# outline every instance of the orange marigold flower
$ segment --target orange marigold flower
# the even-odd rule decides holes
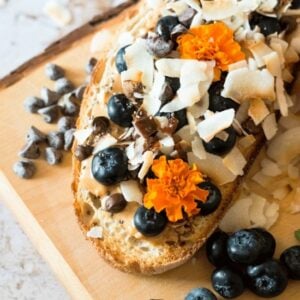
[[[245,54],[241,50],[240,46],[234,39],[232,30],[222,22],[218,22],[213,24],[202,25],[198,27],[190,29],[187,33],[181,35],[177,38],[178,48],[181,58],[187,59],[210,60],[215,60],[217,69],[224,71],[228,71],[228,65],[236,62],[245,59]]]
[[[194,164],[191,168],[187,163],[180,159],[171,160],[167,161],[166,156],[162,156],[153,162],[152,169],[153,173],[159,178],[155,179],[147,179],[147,192],[144,197],[144,206],[149,209],[154,208],[156,212],[160,212],[165,209],[169,221],[174,222],[183,219],[183,209],[188,216],[196,215],[199,211],[196,200],[205,202],[209,192],[198,187],[197,185],[203,181],[203,176],[201,172],[197,170],[197,168]]]

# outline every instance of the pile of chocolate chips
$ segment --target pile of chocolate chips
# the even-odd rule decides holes
[[[55,165],[60,163],[63,158],[63,151],[70,151],[74,139],[75,125],[79,112],[81,103],[86,86],[83,84],[76,88],[73,83],[65,77],[65,70],[61,67],[55,64],[50,63],[45,66],[45,74],[50,80],[54,81],[55,87],[54,91],[46,87],[41,88],[40,97],[31,96],[25,99],[24,104],[25,110],[31,113],[40,115],[46,123],[57,123],[57,130],[45,133],[34,126],[29,127],[26,137],[26,143],[18,154],[21,159],[13,165],[13,170],[17,176],[26,179],[32,178],[37,170],[34,161],[42,156],[49,165]],[[88,62],[85,69],[88,77],[88,80],[97,62],[96,58],[91,58]]]

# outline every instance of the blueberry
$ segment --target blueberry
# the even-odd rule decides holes
[[[217,267],[221,267],[229,264],[229,259],[227,253],[227,244],[228,236],[225,232],[221,231],[215,231],[208,239],[206,245],[206,254],[208,259],[213,265]]]
[[[168,221],[166,216],[164,212],[158,213],[153,210],[155,209],[148,209],[143,206],[140,206],[136,211],[134,217],[134,224],[137,230],[141,233],[146,236],[155,236],[159,234],[163,231],[166,226]]]
[[[223,267],[215,270],[212,275],[212,283],[213,287],[217,293],[218,293],[223,297],[227,299],[231,299],[239,296],[243,293],[244,289],[244,284],[242,278],[238,274],[227,267]]]
[[[111,147],[98,152],[92,159],[92,173],[95,179],[99,182],[105,185],[112,185],[117,183],[125,179],[127,175],[127,171],[128,159],[123,150],[117,147]]]
[[[168,83],[171,87],[174,93],[178,92],[177,91],[180,87],[180,79],[175,77],[167,77],[166,75],[165,79],[166,83]]]
[[[262,251],[260,255],[260,259],[261,261],[265,260],[270,259],[273,257],[275,251],[276,245],[276,241],[272,234],[262,228],[254,228],[250,230],[252,230],[259,234],[263,241],[262,243],[263,243]]]
[[[288,271],[288,273],[289,277],[293,279],[300,280],[300,246],[296,245],[291,247],[287,249],[281,254],[280,259],[280,260],[284,266],[285,266]]]
[[[207,181],[200,183],[198,186],[203,189],[209,191],[209,194],[206,202],[204,202],[198,201],[198,208],[201,208],[200,215],[205,216],[212,213],[213,212],[217,209],[221,201],[222,197],[221,193],[217,186],[216,186],[212,183],[208,181]]]
[[[238,110],[239,104],[232,100],[233,99],[223,97],[221,96],[221,92],[223,89],[223,85],[222,81],[213,82],[209,89],[209,110],[214,111],[212,112],[222,111],[233,108],[234,110]]]
[[[156,33],[158,34],[166,40],[166,41],[170,40],[171,36],[171,33],[174,27],[179,24],[179,21],[177,17],[175,16],[164,16],[166,17],[162,17],[158,22],[156,26]]]
[[[119,73],[120,73],[127,70],[127,65],[125,59],[125,49],[130,45],[128,45],[119,49],[116,55],[115,62],[116,67]]]
[[[229,238],[227,242],[227,252],[230,259],[234,262],[244,264],[254,264],[260,262],[266,258],[266,249],[269,248],[265,245],[266,239],[262,234],[257,232],[258,231],[245,229],[236,232],[232,234]]]
[[[227,139],[224,141],[225,140],[218,138],[220,137],[215,137],[210,141],[208,143],[204,142],[203,143],[205,150],[210,153],[218,155],[223,155],[228,153],[234,146],[236,142],[236,133],[233,127],[228,127],[230,128],[225,129],[225,131],[228,135]]]
[[[249,288],[257,295],[263,297],[273,297],[277,296],[283,292],[287,286],[288,282],[287,274],[281,265],[277,261],[273,260],[268,260],[258,265],[248,266],[246,271],[247,273]]]
[[[187,296],[186,295],[185,300],[217,300],[216,296],[209,290],[205,288],[194,288],[196,289],[191,290]]]
[[[132,115],[135,109],[135,108],[131,101],[123,94],[116,94],[109,99],[107,107],[108,111],[108,115],[111,120],[118,125],[122,127],[130,127],[132,124],[133,119]]]
[[[265,36],[267,36],[274,33],[280,33],[282,30],[280,22],[277,18],[265,16],[255,12],[252,16],[250,20],[250,25],[252,29],[257,25],[260,29],[261,33]]]

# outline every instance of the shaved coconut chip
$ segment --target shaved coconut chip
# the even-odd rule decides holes
[[[196,164],[200,171],[207,175],[209,177],[219,185],[223,185],[227,183],[232,182],[236,179],[236,175],[235,175],[224,165],[221,157],[208,153],[206,153],[206,158],[204,159],[199,159],[194,153],[190,152],[187,155],[189,164]]]
[[[299,178],[299,167],[297,167],[291,163],[288,166],[288,174],[289,178],[293,179],[295,180]]]
[[[171,136],[167,136],[159,140],[160,144],[160,147],[161,145],[160,151],[165,154],[168,155],[174,150],[175,143],[172,137]]]
[[[252,178],[253,181],[257,183],[261,186],[265,188],[269,187],[273,180],[273,178],[269,176],[264,175],[261,171],[260,171],[256,173]]]
[[[188,5],[197,11],[200,12],[202,11],[200,5],[199,1],[197,0],[184,0],[186,3]]]
[[[253,145],[254,144],[256,140],[254,136],[252,134],[241,138],[238,142],[239,147],[243,148],[241,149],[246,149]]]
[[[243,170],[247,163],[243,155],[238,148],[238,147],[235,146],[223,159],[223,162],[226,167],[236,176],[245,174],[244,173],[244,170]]]
[[[91,40],[90,51],[91,53],[95,53],[109,50],[112,44],[113,40],[111,39],[112,33],[108,30],[102,30],[94,35],[92,41]]]
[[[235,0],[215,0],[213,1],[201,1],[202,7],[202,13],[204,18],[208,21],[222,20],[228,18],[237,14],[238,12],[238,8],[237,1]]]
[[[241,124],[248,119],[248,112],[250,104],[249,101],[246,101],[242,102],[238,109],[236,113],[235,119]]]
[[[186,60],[180,59],[162,58],[164,59],[161,59],[157,60],[155,64],[156,68],[161,75],[170,77],[174,77],[179,78],[180,76],[181,71],[182,67]]]
[[[162,129],[167,128],[169,124],[169,121],[167,117],[157,117],[156,115],[155,120],[156,121],[159,123],[159,127]]]
[[[205,23],[203,22],[205,22],[203,18],[202,13],[197,13],[193,18],[193,19],[191,23],[190,28],[194,28],[199,26],[203,24]]]
[[[249,58],[248,61],[248,68],[250,71],[254,71],[258,69],[258,67],[257,63],[253,58]]]
[[[239,61],[229,65],[228,67],[228,71],[230,72],[234,70],[236,70],[242,68],[248,68],[248,64],[246,60],[243,60]]]
[[[102,239],[103,237],[103,228],[100,226],[95,226],[91,228],[87,233],[87,237],[90,238],[97,238]]]
[[[76,130],[74,134],[74,138],[76,139],[78,145],[83,145],[84,143],[91,134],[92,134],[93,130],[92,128],[88,128],[86,129],[82,129]]]
[[[127,70],[133,68],[139,70],[143,73],[142,80],[142,82],[145,87],[145,91],[150,91],[151,88],[153,83],[154,69],[154,65],[153,56],[152,56],[148,53],[146,44],[146,40],[142,39],[137,39],[135,43],[130,46],[126,48],[125,57],[126,62],[127,66]]]
[[[202,159],[206,159],[207,155],[202,142],[200,138],[197,136],[195,136],[194,141],[193,139],[191,146],[192,144],[192,151],[200,160]]]
[[[109,134],[107,134],[100,138],[100,139],[96,145],[93,151],[93,155],[94,154],[98,152],[116,144],[118,140]]]
[[[251,117],[255,124],[256,125],[260,124],[266,117],[270,113],[264,101],[260,99],[252,99],[251,101],[250,99],[250,104],[248,112],[249,116]]]
[[[263,120],[262,126],[265,136],[267,139],[268,140],[272,139],[276,134],[278,130],[277,122],[276,121],[276,117],[274,113],[273,113],[269,115]]]
[[[132,34],[128,31],[125,31],[120,34],[118,38],[118,42],[119,48],[132,44],[134,42],[134,38]]]
[[[274,79],[271,73],[267,69],[253,71],[246,68],[242,68],[240,69],[234,70],[228,73],[224,84],[224,88],[221,94],[224,97],[230,98],[240,103],[244,102],[243,101],[257,98],[271,100],[275,100],[274,83]]]
[[[293,38],[292,39],[290,45],[294,48],[297,53],[300,54],[300,37],[295,37]]]
[[[191,134],[194,134],[197,130],[197,124],[195,119],[191,113],[189,112],[187,112],[186,117],[187,115],[187,120],[189,125]]]
[[[167,7],[166,5],[167,10],[171,10],[174,11],[177,16],[183,13],[188,7],[188,5],[183,1],[179,1],[175,2],[167,3]]]
[[[217,112],[212,116],[202,121],[198,124],[197,128],[199,135],[205,142],[209,142],[216,134],[225,129],[231,126],[232,123],[234,118],[235,113],[234,109],[228,109],[221,112]]]
[[[135,68],[133,68],[126,70],[121,73],[121,79],[123,85],[124,81],[132,81],[141,82],[143,74],[141,71]]]
[[[277,203],[273,202],[266,206],[265,213],[266,218],[267,216],[267,222],[265,225],[265,229],[269,229],[270,228],[274,225],[277,220],[279,216],[279,206]]]
[[[263,42],[261,42],[256,44],[255,44],[249,49],[253,55],[257,64],[258,67],[263,67],[265,64],[264,60],[264,56],[269,55],[272,53],[274,53],[274,51]]]
[[[293,48],[295,47],[289,46],[287,50],[284,54],[286,64],[294,63],[298,62],[299,58],[299,55],[298,55],[296,50]]]
[[[252,193],[251,196],[251,198],[253,202],[249,210],[249,214],[250,220],[253,225],[253,227],[264,227],[267,221],[267,219],[265,215],[264,216],[264,211],[267,203],[266,199],[256,194]]]
[[[285,59],[284,54],[287,49],[288,45],[288,43],[287,43],[282,40],[278,38],[273,37],[270,42],[270,46],[273,50],[277,52],[281,65],[284,65],[285,61]]]
[[[209,95],[207,92],[201,99],[199,102],[194,104],[194,105],[187,108],[187,111],[191,113],[193,117],[197,119],[204,115],[204,113],[208,110],[209,106]]]
[[[294,77],[290,71],[289,69],[285,68],[282,73],[282,79],[286,82],[291,83],[293,81]]]
[[[233,206],[229,209],[221,221],[219,227],[221,230],[230,233],[245,228],[249,228],[251,225],[249,213],[250,207],[252,206],[253,202],[252,198],[248,197],[246,197],[236,201]]]
[[[239,13],[229,18],[222,20],[228,27],[234,31],[235,31],[242,26],[243,26],[247,18],[247,16],[243,13]]]
[[[287,116],[288,114],[288,110],[287,99],[285,94],[284,83],[282,79],[277,77],[275,80],[276,84],[276,90],[277,102],[279,106],[280,111],[282,116]]]
[[[143,137],[139,137],[127,147],[126,147],[125,151],[127,156],[129,160],[129,164],[128,168],[132,170],[136,169],[143,161],[143,156],[145,140]]]
[[[43,9],[44,13],[49,17],[50,17],[52,21],[56,23],[59,27],[63,27],[67,25],[71,22],[72,18],[72,16],[70,10],[61,4],[56,2],[57,1],[47,1]]]
[[[164,2],[163,0],[146,0],[146,3],[149,8],[156,9],[160,6],[161,6],[165,3]]]
[[[149,170],[152,165],[154,157],[154,155],[152,151],[147,151],[143,154],[143,158],[144,162],[138,174],[138,178],[142,180],[143,180],[144,176],[145,177]]]
[[[183,65],[181,69],[180,78],[180,82],[181,86],[186,86],[204,81],[210,80],[211,71],[215,65],[215,63],[213,62],[208,62],[193,60],[187,60]]]
[[[219,138],[220,140],[225,141],[228,139],[229,135],[226,131],[222,131],[218,133],[215,137]]]
[[[259,10],[263,12],[273,12],[274,8],[277,6],[278,2],[278,0],[261,0],[259,6]]]
[[[144,203],[143,202],[143,194],[139,185],[137,181],[135,180],[130,180],[128,181],[122,181],[120,184],[120,188],[122,193],[124,197],[127,202],[136,202],[140,204]]]
[[[261,161],[262,170],[261,168],[262,175],[263,174],[267,176],[274,177],[275,177],[281,174],[282,174],[282,172],[278,165],[272,161],[266,158]]]
[[[281,66],[278,54],[274,51],[270,53],[264,56],[263,55],[263,60],[268,70],[272,75],[277,77],[281,77]]]
[[[289,187],[287,186],[282,186],[284,187],[280,187],[273,191],[272,195],[274,199],[281,200],[282,200],[287,196],[290,191]]]
[[[151,92],[147,95],[144,96],[142,107],[147,113],[148,115],[152,115],[153,116],[159,111],[161,104],[161,102],[159,98],[162,88],[162,87],[165,82],[165,77],[157,72],[155,72],[154,77],[154,83],[152,87]]]
[[[191,143],[194,137],[194,136],[195,135],[191,134],[190,127],[187,125],[183,127],[178,131],[176,132],[176,136],[177,134],[181,139],[181,140],[185,141],[189,143]]]

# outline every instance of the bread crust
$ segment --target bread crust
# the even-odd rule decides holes
[[[81,167],[81,162],[73,156],[72,162],[73,164],[73,179],[72,187],[74,195],[74,207],[78,222],[87,240],[91,241],[101,256],[109,263],[113,266],[125,272],[138,273],[149,275],[162,273],[179,266],[183,264],[187,261],[195,254],[217,227],[225,213],[239,193],[239,189],[244,177],[239,177],[233,182],[220,187],[223,198],[219,207],[214,213],[205,217],[195,217],[192,222],[199,222],[199,224],[205,224],[205,226],[194,227],[200,232],[196,233],[197,238],[191,243],[183,245],[163,246],[166,248],[162,256],[158,259],[142,259],[138,256],[131,255],[130,250],[123,252],[118,242],[119,238],[108,236],[102,239],[87,238],[87,233],[89,228],[84,221],[83,209],[81,204],[85,202],[83,198],[79,187]],[[81,107],[80,115],[77,121],[77,128],[82,128],[84,117],[89,113],[90,101],[91,95],[104,74],[106,59],[101,59],[96,66],[92,75],[91,81],[85,92]],[[246,175],[255,158],[259,152],[265,140],[262,131],[255,136],[256,141],[250,149],[243,153],[248,163],[244,170]],[[140,5],[131,8],[131,13],[140,9]],[[73,152],[77,145],[76,140],[73,145]],[[200,222],[198,218],[202,218]],[[119,18],[121,23],[122,18]]]

